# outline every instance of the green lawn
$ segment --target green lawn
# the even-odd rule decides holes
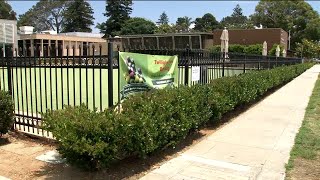
[[[13,78],[12,77],[13,93],[15,101],[15,106],[16,110],[32,113],[39,112],[45,112],[46,109],[61,109],[64,103],[65,104],[78,105],[81,103],[88,103],[89,108],[93,108],[94,102],[96,107],[100,107],[100,102],[103,109],[108,107],[108,70],[106,69],[98,70],[100,69],[89,69],[77,68],[73,69],[61,68],[12,68]],[[114,69],[114,100],[117,101],[117,94],[118,88],[117,84],[118,80],[116,75],[118,72]],[[7,79],[6,81],[7,69],[0,71],[0,76],[5,75],[5,87],[3,82],[3,78],[1,76],[1,88],[7,87]],[[81,90],[81,96],[79,95]]]
[[[287,179],[320,179],[320,76],[319,76],[315,86],[306,111],[303,123],[296,137],[294,146],[291,152],[289,161],[286,166],[287,172]]]
[[[63,104],[78,105],[81,103],[88,103],[89,108],[97,107],[99,111],[101,104],[103,109],[108,107],[108,69],[99,69],[71,68],[12,68],[12,73],[13,95],[15,102],[15,109],[21,113],[23,112],[30,115],[37,112],[44,112],[48,109],[62,109]],[[0,88],[8,91],[7,68],[0,68]],[[113,84],[114,88],[113,94],[114,98],[114,102],[118,102],[118,70],[114,70]],[[221,77],[222,73],[221,69],[208,69],[208,79],[212,79]],[[225,68],[225,76],[230,76],[242,73],[241,69],[237,70]],[[179,83],[184,84],[184,68],[179,68]],[[199,83],[197,82],[191,82],[191,68],[189,68],[189,85]]]

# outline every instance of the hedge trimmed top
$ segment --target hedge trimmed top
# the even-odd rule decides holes
[[[253,55],[262,55],[263,46],[262,44],[248,45],[233,44],[229,45],[229,52],[232,53],[241,53]],[[215,45],[209,48],[208,47],[209,51],[214,52],[216,53],[221,51],[221,49],[220,45]],[[273,56],[275,56],[276,48],[278,44],[274,44],[270,50],[268,50],[268,55]],[[283,50],[283,46],[281,44],[280,46],[280,50],[281,48],[280,54],[281,54]]]
[[[62,110],[50,111],[44,115],[43,125],[45,130],[51,131],[58,141],[59,146],[58,151],[71,163],[86,168],[102,168],[127,157],[136,156],[144,157],[150,153],[160,150],[169,146],[174,146],[188,135],[190,131],[197,129],[210,121],[217,122],[221,119],[222,115],[234,109],[235,107],[243,105],[260,97],[272,88],[279,86],[288,82],[312,66],[311,64],[301,64],[276,68],[269,70],[254,71],[236,76],[217,79],[206,85],[197,85],[190,87],[169,88],[147,92],[131,96],[122,103],[123,111],[119,114],[111,109],[107,109],[103,112],[98,112],[94,110],[90,110],[84,105],[73,107],[69,106]]]

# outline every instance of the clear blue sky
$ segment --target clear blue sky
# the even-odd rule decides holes
[[[258,4],[258,1],[133,1],[133,11],[131,15],[133,17],[143,17],[150,20],[156,22],[162,12],[165,11],[169,17],[170,22],[174,23],[178,17],[187,16],[191,17],[193,20],[198,17],[200,17],[206,13],[211,13],[218,19],[216,20],[221,20],[222,18],[231,14],[236,4],[240,4],[244,14],[249,15],[253,13],[256,5]],[[105,11],[105,1],[99,1],[89,1],[91,5],[94,10],[95,24],[103,22],[107,19],[103,14]],[[9,3],[17,14],[22,14],[34,5],[38,1],[9,1]],[[316,11],[320,12],[320,1],[310,1],[308,2]],[[99,32],[99,30],[93,27],[93,32]]]

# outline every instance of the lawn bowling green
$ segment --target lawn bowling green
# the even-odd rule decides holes
[[[64,68],[55,67],[47,68],[40,68],[30,67],[32,68],[11,67],[12,83],[13,88],[12,89],[16,113],[23,114],[31,116],[37,112],[46,112],[47,109],[61,109],[65,105],[78,105],[85,102],[91,110],[95,107],[99,110],[104,109],[108,107],[108,69],[78,68],[72,68],[74,67]],[[8,90],[8,73],[6,68],[0,67],[0,88],[3,90]],[[118,69],[113,69],[113,96],[115,104],[118,100]],[[221,77],[222,73],[221,68],[217,69],[213,69],[209,68],[207,74],[208,80],[209,80]],[[244,72],[240,69],[235,69],[225,68],[225,76],[230,76]],[[183,84],[185,73],[184,67],[179,67],[179,84]],[[199,82],[191,82],[191,66],[189,69],[189,85],[197,84]]]

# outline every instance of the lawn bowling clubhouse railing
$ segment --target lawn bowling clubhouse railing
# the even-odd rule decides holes
[[[75,106],[84,103],[91,109],[97,108],[100,111],[117,104],[119,97],[118,53],[113,51],[113,43],[109,41],[108,45],[109,55],[101,55],[101,47],[96,47],[92,46],[85,48],[88,52],[81,52],[81,47],[79,54],[84,54],[86,55],[76,56],[75,47],[67,47],[67,56],[59,56],[58,53],[48,53],[51,52],[57,52],[57,49],[62,47],[44,47],[43,53],[39,48],[10,49],[0,50],[0,89],[8,91],[12,96],[14,102],[16,118],[14,128],[21,131],[48,137],[50,136],[48,132],[44,132],[40,127],[41,123],[41,114],[49,110],[63,109],[65,104]],[[225,76],[230,76],[256,70],[267,69],[279,66],[301,63],[301,59],[297,58],[288,58],[268,56],[252,55],[229,53],[225,59],[221,53],[212,53],[205,50],[181,49],[172,50],[164,49],[138,49],[126,48],[121,51],[157,55],[178,55],[179,61],[179,73],[178,84],[191,86],[199,83],[204,84],[210,82],[211,80]],[[191,70],[193,66],[200,66],[200,80],[196,81],[191,81]],[[90,55],[90,52],[99,52],[98,55]]]

